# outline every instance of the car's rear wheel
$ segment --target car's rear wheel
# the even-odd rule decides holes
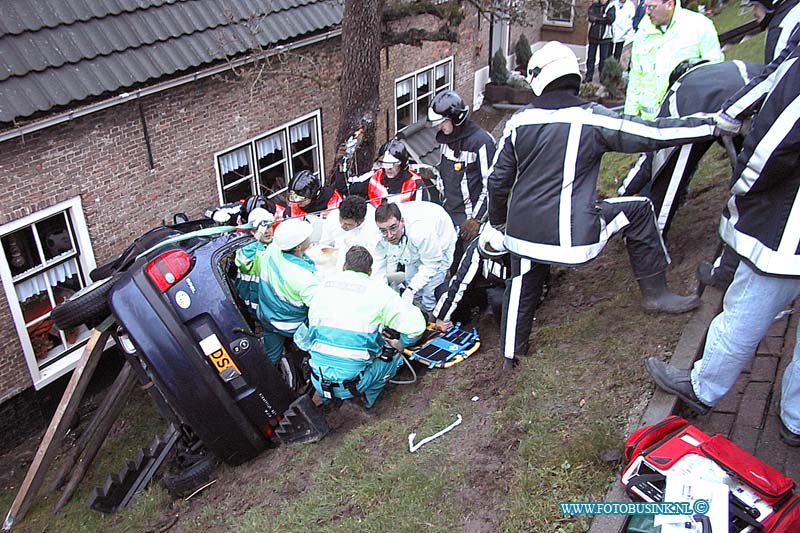
[[[182,498],[187,497],[207,483],[211,480],[216,469],[216,461],[211,457],[206,456],[200,458],[191,465],[176,472],[169,472],[164,475],[163,482],[169,493],[176,498]]]
[[[107,298],[109,292],[120,275],[115,275],[86,286],[52,309],[51,318],[56,327],[62,330],[67,330],[82,324],[92,327],[98,324],[111,313]]]
[[[294,391],[298,387],[299,377],[298,372],[292,361],[288,357],[284,356],[277,362],[277,367],[280,374],[284,381],[290,389]]]

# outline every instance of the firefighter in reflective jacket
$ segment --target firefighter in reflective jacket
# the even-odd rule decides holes
[[[345,187],[348,195],[358,195],[369,199],[374,207],[378,207],[385,199],[390,202],[399,203],[417,200],[430,200],[422,177],[408,166],[409,154],[404,144],[395,138],[381,146],[376,162],[377,168],[370,172],[359,176],[348,178],[341,172],[337,173],[337,181],[339,190]],[[350,182],[346,185],[342,185],[346,180]]]
[[[623,234],[631,265],[642,294],[642,307],[651,312],[682,313],[696,308],[701,302],[696,296],[680,296],[667,289],[666,272],[670,259],[657,227],[650,199],[636,197],[624,197],[605,200],[597,200],[596,184],[603,155],[610,151],[634,152],[713,139],[714,118],[660,119],[652,123],[619,115],[598,104],[577,97],[581,79],[577,58],[569,48],[559,42],[549,42],[534,53],[529,63],[530,84],[536,97],[533,102],[513,115],[506,124],[498,146],[488,184],[490,229],[497,233],[504,226],[504,237],[499,242],[511,252],[511,275],[504,297],[502,342],[505,368],[512,368],[515,357],[528,340],[517,335],[520,320],[524,320],[529,306],[535,306],[544,276],[536,264],[547,263],[579,265],[594,259],[602,250],[610,237],[619,232]]]
[[[495,141],[493,137],[469,118],[469,107],[455,91],[443,91],[435,96],[428,110],[427,124],[437,129],[436,141],[441,143],[442,158],[438,166],[444,191],[444,199],[443,206],[451,217],[455,226],[461,230],[460,235],[465,242],[469,242],[476,236],[481,221],[485,218],[487,203],[486,185],[495,149]]]
[[[403,359],[398,352],[406,345],[412,344],[425,330],[426,323],[421,311],[401,298],[396,292],[380,281],[370,278],[372,258],[368,250],[356,244],[347,252],[343,271],[321,283],[309,304],[308,325],[300,328],[294,336],[296,344],[310,354],[311,382],[322,399],[363,397],[367,408],[372,406],[388,381],[395,375]],[[394,350],[384,350],[383,328],[391,328],[400,334],[398,339],[388,341]]]
[[[318,177],[307,169],[296,174],[290,181],[288,187],[288,206],[276,205],[275,213],[276,219],[300,217],[310,213],[323,212],[337,208],[342,201],[342,197],[333,186],[322,186]]]

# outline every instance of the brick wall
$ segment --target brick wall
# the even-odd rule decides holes
[[[267,72],[254,82],[252,77],[241,81],[231,71],[142,98],[2,143],[0,150],[0,176],[5,186],[0,191],[0,224],[5,224],[74,196],[80,196],[97,263],[102,264],[122,251],[131,240],[177,211],[196,216],[219,201],[213,155],[313,111],[321,109],[325,172],[330,168],[335,147],[335,135],[338,127],[339,39],[305,48],[300,56],[288,56],[281,72]],[[488,38],[488,24],[473,15],[463,21],[460,44],[428,43],[421,47],[397,46],[390,49],[388,67],[383,53],[381,106],[377,140],[382,140],[386,130],[386,109],[390,112],[389,134],[394,134],[393,96],[395,79],[453,54],[455,88],[471,103],[474,71],[485,65],[485,53],[479,53]],[[32,385],[4,293],[0,290],[0,402]],[[139,105],[146,122],[155,167],[150,169],[140,114]],[[311,57],[324,68],[312,68],[306,58]],[[302,77],[284,74],[299,71],[309,75]]]

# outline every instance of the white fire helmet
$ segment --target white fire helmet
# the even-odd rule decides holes
[[[528,80],[536,96],[540,96],[547,85],[559,78],[569,75],[577,75],[580,81],[581,77],[577,58],[570,48],[558,41],[550,41],[534,53],[528,63]]]
[[[252,224],[253,228],[256,228],[263,223],[272,224],[275,218],[273,214],[263,208],[254,208],[250,213],[248,217],[248,223]]]
[[[293,249],[302,243],[312,235],[313,231],[313,227],[309,222],[295,218],[286,220],[280,223],[274,231],[273,243],[282,251],[288,251]]]

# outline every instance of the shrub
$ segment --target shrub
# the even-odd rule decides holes
[[[492,83],[500,85],[505,85],[507,82],[509,74],[506,57],[501,47],[493,56],[490,68],[490,78]]]
[[[585,82],[581,84],[579,91],[579,97],[586,99],[593,99],[597,98],[600,92],[601,88],[596,84],[592,82]]]
[[[524,34],[521,33],[515,45],[515,51],[517,70],[524,75],[523,76],[527,75],[527,65],[532,55],[530,43]]]
[[[615,99],[623,98],[625,93],[625,81],[623,77],[623,70],[621,65],[615,57],[611,56],[604,61],[602,73],[600,79],[601,83],[608,91],[611,97]]]

